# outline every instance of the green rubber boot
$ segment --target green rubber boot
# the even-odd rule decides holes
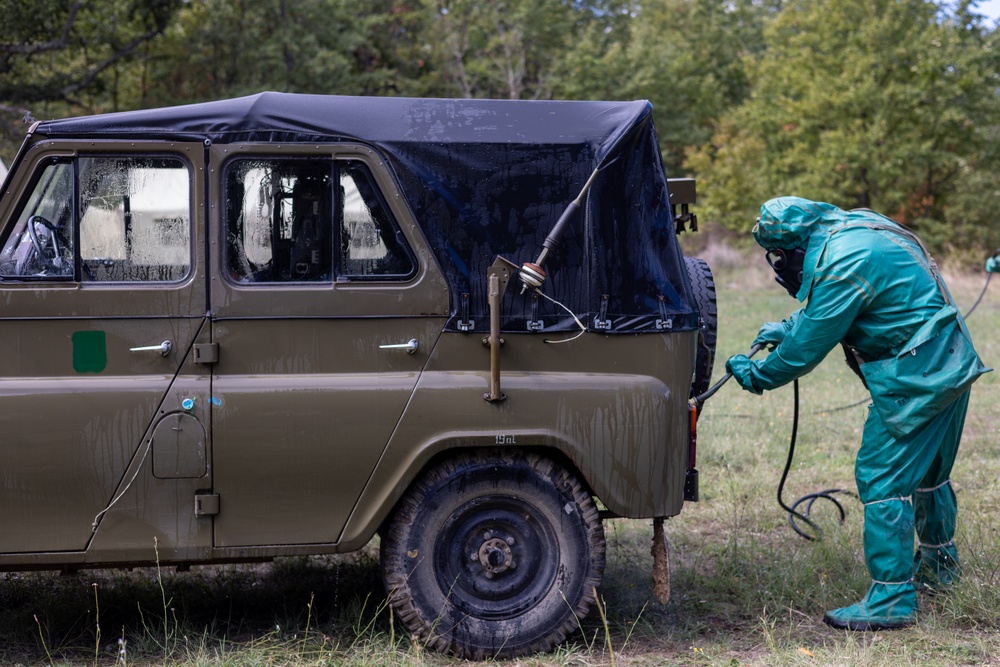
[[[826,612],[823,621],[834,628],[858,631],[892,630],[904,628],[912,625],[916,622],[917,601],[915,589],[911,582],[895,584],[873,583],[864,599],[856,604]]]
[[[824,622],[836,628],[858,631],[899,629],[912,625],[916,620],[917,596],[913,581],[911,554],[913,546],[913,508],[909,500],[897,497],[866,502],[865,509],[864,547],[866,564],[873,581],[864,599],[860,603],[826,612]]]
[[[937,593],[950,591],[959,581],[961,574],[961,568],[954,542],[939,546],[930,546],[920,545],[914,557],[915,583],[918,589]]]

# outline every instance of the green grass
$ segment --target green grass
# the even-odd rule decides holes
[[[1000,665],[1000,455],[997,374],[989,374],[976,385],[954,479],[960,507],[958,538],[965,570],[961,585],[950,595],[922,597],[919,624],[903,631],[857,634],[834,631],[821,623],[823,611],[859,600],[869,584],[861,550],[862,512],[856,496],[839,494],[848,516],[839,526],[831,506],[819,505],[813,510],[826,535],[821,542],[808,542],[793,533],[775,499],[791,428],[792,390],[786,387],[758,398],[729,383],[708,403],[699,425],[699,462],[702,498],[666,524],[671,559],[672,599],[664,606],[651,599],[651,521],[607,521],[608,565],[600,596],[607,621],[594,609],[569,644],[550,654],[510,662],[517,665],[921,665]],[[386,608],[378,571],[376,546],[342,557],[284,559],[273,564],[212,567],[177,573],[147,568],[131,572],[85,571],[77,574],[25,573],[0,575],[0,664],[5,665],[273,665],[459,665],[459,661],[426,652],[400,629]],[[799,444],[785,490],[786,503],[808,492],[835,487],[854,491],[853,462],[866,412],[866,393],[836,352],[802,382]],[[747,348],[762,321],[784,317],[796,306],[781,289],[735,268],[719,273],[720,338],[716,376],[722,376],[725,358]],[[1000,286],[995,286],[968,323],[986,364],[1000,361]],[[979,276],[950,281],[960,308],[971,304],[982,285]]]

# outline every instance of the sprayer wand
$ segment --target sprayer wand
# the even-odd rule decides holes
[[[703,393],[689,400],[699,412],[703,404],[710,398],[732,377],[732,373],[728,371],[723,377]],[[759,344],[751,347],[747,355],[748,358],[752,358],[764,346]]]

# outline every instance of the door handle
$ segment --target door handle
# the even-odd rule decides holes
[[[159,352],[160,355],[165,357],[172,351],[172,343],[170,340],[166,340],[158,345],[146,346],[130,348],[130,352],[139,352],[152,351]]]
[[[404,350],[411,355],[417,351],[418,347],[418,340],[414,338],[405,343],[395,344],[389,344],[379,345],[379,349],[400,349]]]

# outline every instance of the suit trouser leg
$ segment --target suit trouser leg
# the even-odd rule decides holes
[[[951,484],[950,476],[960,442],[969,400],[969,391],[956,400],[951,421],[943,434],[938,453],[913,496],[915,511],[915,525],[918,543],[915,559],[915,576],[918,584],[931,588],[947,588],[956,583],[960,573],[960,565],[954,539],[957,516],[957,500]]]
[[[865,508],[864,548],[866,561],[873,582],[864,600],[857,604],[827,613],[826,620],[839,626],[862,627],[866,624],[890,626],[911,622],[915,616],[917,602],[913,579],[913,550],[916,513],[910,499],[922,482],[930,477],[950,474],[961,433],[968,401],[968,391],[917,432],[898,439],[889,434],[877,413],[870,408],[855,468],[858,491]],[[954,506],[950,510],[946,502],[951,485],[939,487],[920,501],[921,534],[931,535],[934,530],[949,528],[954,535]]]

